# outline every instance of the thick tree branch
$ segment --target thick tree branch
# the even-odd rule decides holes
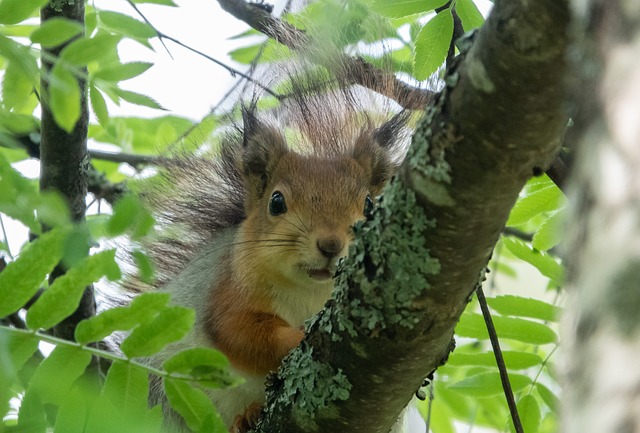
[[[267,412],[257,430],[261,432],[387,432],[426,375],[444,362],[452,348],[452,336],[457,322],[481,276],[521,188],[532,175],[548,167],[559,151],[561,135],[565,125],[563,80],[568,13],[566,1],[496,0],[495,8],[472,48],[450,73],[447,88],[419,125],[410,151],[398,177],[387,188],[382,206],[365,226],[358,229],[353,251],[338,279],[336,297],[315,320],[301,346],[288,357],[269,388]]]
[[[345,82],[361,85],[394,100],[403,107],[409,109],[423,109],[430,100],[435,96],[434,92],[421,88],[411,86],[397,79],[393,74],[376,68],[371,64],[359,57],[355,58],[344,56],[338,62],[344,67]],[[243,21],[253,28],[261,32],[293,50],[309,49],[312,45],[304,32],[287,23],[272,16],[262,9],[242,0],[217,0],[223,9],[238,19]]]

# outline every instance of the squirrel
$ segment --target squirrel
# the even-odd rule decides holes
[[[232,433],[246,431],[254,427],[263,405],[266,376],[278,368],[283,358],[300,343],[304,335],[304,323],[322,309],[332,292],[334,275],[339,260],[347,254],[354,224],[373,212],[374,202],[395,170],[407,116],[405,111],[376,126],[371,117],[353,110],[353,94],[343,89],[330,91],[320,99],[299,91],[292,97],[291,110],[278,125],[258,115],[255,102],[242,110],[242,127],[221,143],[217,158],[212,161],[191,157],[178,159],[167,164],[169,183],[181,192],[172,200],[162,193],[150,198],[157,210],[160,223],[179,223],[187,228],[182,238],[162,240],[149,246],[159,274],[158,290],[170,292],[174,303],[196,310],[196,327],[185,340],[172,345],[148,361],[157,366],[176,351],[201,344],[218,349],[228,358],[233,371],[246,379],[242,385],[231,389],[206,391]],[[151,402],[162,402],[166,415],[177,420],[167,402],[158,378],[151,385]]]

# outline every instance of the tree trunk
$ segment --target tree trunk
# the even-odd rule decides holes
[[[564,321],[565,393],[563,412],[563,431],[568,432],[640,432],[640,323],[638,319],[640,308],[640,53],[640,8],[636,2],[576,2],[574,9],[577,24],[572,49],[575,77],[579,77],[574,93],[580,111],[576,114],[574,132],[578,155],[571,183],[573,208],[570,236],[566,245],[569,265],[568,290],[571,296]]]
[[[43,67],[41,82],[41,102],[42,112],[41,117],[40,172],[40,187],[41,191],[52,190],[59,192],[66,201],[71,211],[72,220],[76,222],[84,221],[85,215],[85,198],[87,191],[87,171],[89,164],[87,153],[87,134],[89,117],[87,100],[86,81],[84,77],[76,77],[81,97],[81,111],[80,118],[71,132],[67,132],[56,123],[48,104],[49,74],[54,63],[52,59],[57,58],[68,42],[52,49],[44,49],[41,59]],[[81,320],[95,315],[95,303],[93,287],[89,285],[85,290],[79,306],[75,313],[70,316],[54,328],[54,335],[72,341],[76,324]],[[41,22],[57,17],[63,17],[84,24],[84,1],[52,1],[41,9]],[[65,271],[60,264],[53,272],[50,278],[51,281]],[[87,73],[85,68],[82,72]]]
[[[289,356],[273,380],[268,392],[267,411],[257,432],[348,432],[387,433],[426,375],[443,363],[451,350],[455,325],[483,274],[485,267],[521,188],[530,177],[547,169],[559,150],[561,136],[568,119],[564,111],[565,34],[568,22],[568,4],[557,0],[496,0],[494,9],[471,48],[462,46],[463,56],[449,73],[447,86],[417,128],[411,149],[398,177],[386,189],[382,206],[365,226],[359,229],[349,260],[338,279],[336,299],[317,317],[302,345]]]

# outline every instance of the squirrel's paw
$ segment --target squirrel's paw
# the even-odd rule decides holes
[[[245,433],[252,429],[256,427],[258,421],[262,413],[263,405],[259,403],[253,403],[247,407],[242,415],[238,415],[235,419],[234,423],[231,430],[232,433]]]

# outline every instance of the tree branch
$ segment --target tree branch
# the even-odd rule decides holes
[[[450,74],[446,89],[418,126],[409,154],[395,180],[387,187],[382,205],[367,224],[357,229],[350,257],[338,277],[335,297],[312,323],[303,343],[287,358],[269,387],[266,411],[257,432],[348,432],[387,433],[426,375],[447,360],[457,322],[483,272],[518,194],[537,167],[546,168],[555,159],[566,120],[563,82],[568,8],[565,1],[499,0],[476,41]]]
[[[434,92],[421,88],[411,86],[397,79],[393,74],[376,68],[371,64],[359,57],[354,58],[343,55],[338,61],[344,69],[346,82],[363,86],[394,100],[403,107],[409,109],[423,109],[435,96]],[[293,50],[300,50],[307,49],[312,46],[307,36],[304,32],[285,22],[273,17],[262,9],[242,0],[217,0],[223,9],[238,19]]]

